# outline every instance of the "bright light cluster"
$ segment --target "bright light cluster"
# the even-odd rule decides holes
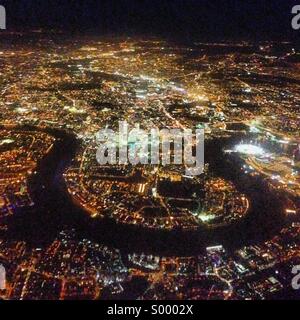
[[[253,145],[249,144],[240,144],[235,147],[235,152],[237,152],[243,154],[255,156],[261,156],[265,154],[265,153],[264,149],[258,146]]]

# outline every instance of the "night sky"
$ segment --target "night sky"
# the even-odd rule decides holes
[[[5,5],[7,10],[7,23],[9,29],[41,27],[49,29],[62,28],[67,31],[78,32],[92,31],[98,34],[143,35],[151,35],[181,38],[191,40],[206,38],[216,39],[223,38],[259,38],[263,39],[292,37],[296,39],[300,37],[300,32],[291,30],[291,9],[294,4],[300,4],[300,0],[201,0],[72,0],[0,0],[0,4]]]

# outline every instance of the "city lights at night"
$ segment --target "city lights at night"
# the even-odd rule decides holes
[[[5,8],[5,28],[0,27],[0,282],[0,303],[10,300],[26,300],[171,301],[193,302],[199,300],[299,300],[300,292],[297,288],[297,268],[300,264],[300,60],[299,31],[291,25],[294,1],[266,1],[165,0],[139,1],[135,0],[65,1],[0,1],[0,7]],[[116,302],[103,317],[129,315],[137,318],[144,314],[162,314],[169,311],[156,303],[155,309],[127,309]],[[170,303],[170,315],[180,311]],[[191,308],[183,304],[185,314],[192,313]]]
[[[265,151],[261,147],[249,144],[241,144],[237,146],[236,145],[235,150],[236,152],[241,153],[246,155],[261,156],[265,154]]]

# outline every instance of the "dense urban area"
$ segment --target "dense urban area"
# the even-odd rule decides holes
[[[62,34],[51,34],[38,31],[23,33],[1,32],[0,56],[0,262],[6,269],[6,290],[0,290],[0,298],[9,300],[64,299],[215,299],[230,300],[286,298],[298,294],[291,288],[292,268],[300,262],[300,50],[290,42],[219,42],[182,44],[153,38],[66,37]],[[118,129],[119,121],[126,121],[133,129],[137,124],[143,129],[160,128],[205,129],[205,166],[202,175],[190,176],[185,173],[185,164],[151,165],[100,165],[97,161],[97,133],[104,128]],[[128,144],[137,144],[138,136]]]

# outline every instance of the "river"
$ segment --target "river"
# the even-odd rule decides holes
[[[258,242],[269,238],[277,232],[285,223],[282,213],[282,204],[276,196],[268,191],[263,180],[259,178],[252,178],[242,174],[237,163],[228,160],[222,151],[224,147],[240,141],[241,137],[211,140],[206,142],[205,157],[211,168],[216,174],[234,182],[239,190],[247,195],[251,203],[251,208],[247,216],[240,221],[229,226],[213,229],[200,228],[195,232],[172,231],[152,231],[141,227],[118,224],[110,219],[95,220],[90,218],[88,214],[74,204],[66,189],[62,174],[69,165],[76,152],[79,143],[72,134],[56,130],[44,130],[58,139],[49,155],[38,164],[37,174],[31,177],[29,182],[30,190],[35,204],[34,208],[18,210],[9,223],[9,230],[5,237],[13,239],[25,240],[29,245],[42,247],[52,242],[60,230],[74,228],[79,239],[85,238],[95,241],[120,249],[123,254],[135,252],[141,252],[159,255],[188,255],[201,253],[207,246],[221,244],[232,250],[240,247],[246,244]]]

